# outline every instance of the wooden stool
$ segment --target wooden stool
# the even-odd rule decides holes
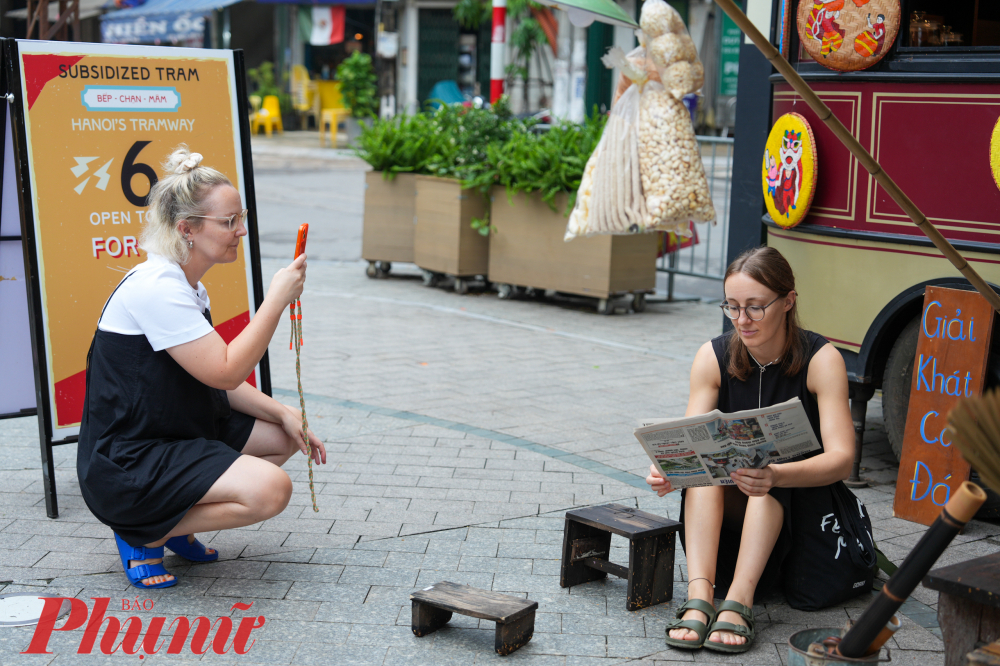
[[[669,601],[672,597],[675,536],[680,526],[678,522],[621,505],[610,504],[574,510],[566,512],[560,582],[560,587],[571,587],[578,584],[605,578],[608,573],[628,580],[626,609],[632,611]],[[612,532],[629,539],[629,564],[627,568],[609,561],[610,546]]]
[[[938,616],[945,646],[945,666],[959,666],[965,663],[968,653],[973,652],[981,642],[989,643],[1000,639],[1000,552],[933,570],[923,579],[923,586],[939,591]]]
[[[495,639],[495,650],[498,655],[505,656],[526,644],[532,637],[536,610],[539,603],[520,598],[444,581],[409,595],[412,602],[412,631],[416,636],[421,637],[434,632],[448,622],[454,612],[460,614],[496,622]]]

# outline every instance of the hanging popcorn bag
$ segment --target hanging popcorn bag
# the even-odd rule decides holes
[[[639,162],[639,118],[641,89],[646,82],[645,66],[634,67],[633,62],[645,63],[645,51],[640,47],[627,56],[620,48],[613,48],[602,60],[608,68],[620,67],[623,78],[631,82],[612,108],[600,141],[585,168],[575,205],[568,222],[565,240],[596,234],[618,234],[643,232],[647,217],[646,204],[642,189]]]

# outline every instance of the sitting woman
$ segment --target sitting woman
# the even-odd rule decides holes
[[[200,280],[213,265],[236,261],[248,218],[239,193],[222,173],[200,164],[202,157],[182,147],[167,158],[166,175],[153,186],[140,244],[147,258],[124,277],[104,307],[88,357],[86,395],[79,440],[77,466],[82,495],[94,515],[113,530],[128,581],[140,589],[170,587],[178,582],[162,565],[164,545],[190,561],[213,561],[219,555],[196,540],[193,533],[246,526],[278,515],[289,502],[293,484],[280,466],[298,450],[307,451],[300,412],[279,403],[245,382],[263,356],[288,305],[302,294],[306,271],[304,254],[274,275],[264,302],[244,330],[228,346],[212,326],[209,297]],[[312,454],[317,463],[326,463],[325,446],[309,431]]]
[[[826,487],[848,478],[853,460],[854,430],[849,408],[847,372],[841,354],[820,335],[800,329],[797,315],[794,276],[788,263],[775,248],[755,248],[739,256],[727,269],[724,284],[726,301],[722,307],[735,329],[702,345],[692,366],[687,417],[718,410],[729,412],[761,408],[799,397],[823,451],[781,464],[771,464],[760,469],[739,469],[730,475],[736,486],[695,487],[682,491],[681,516],[688,571],[688,600],[678,612],[679,619],[667,624],[667,644],[683,648],[705,647],[722,652],[748,651],[754,638],[752,605],[758,586],[767,591],[777,585],[783,561],[800,542],[791,540],[789,520],[793,501],[798,512],[816,502],[816,490],[830,494]],[[674,489],[652,465],[647,481],[661,497]],[[813,581],[850,589],[855,580]],[[716,610],[712,601],[717,594],[726,598]]]

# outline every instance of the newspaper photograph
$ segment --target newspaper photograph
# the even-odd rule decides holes
[[[771,463],[780,463],[821,448],[800,400],[794,399],[764,408],[727,414],[717,410],[702,415],[676,419],[648,419],[633,432],[662,476],[670,481],[674,488],[682,488],[713,485],[736,485],[729,476],[738,469],[749,468],[760,469]]]

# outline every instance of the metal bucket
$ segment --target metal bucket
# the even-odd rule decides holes
[[[843,629],[837,628],[815,628],[800,631],[793,634],[788,641],[788,666],[829,666],[833,664],[872,664],[882,661],[890,661],[889,657],[881,660],[878,653],[864,658],[851,658],[808,654],[808,647],[814,643],[820,643],[831,637],[840,637]]]

